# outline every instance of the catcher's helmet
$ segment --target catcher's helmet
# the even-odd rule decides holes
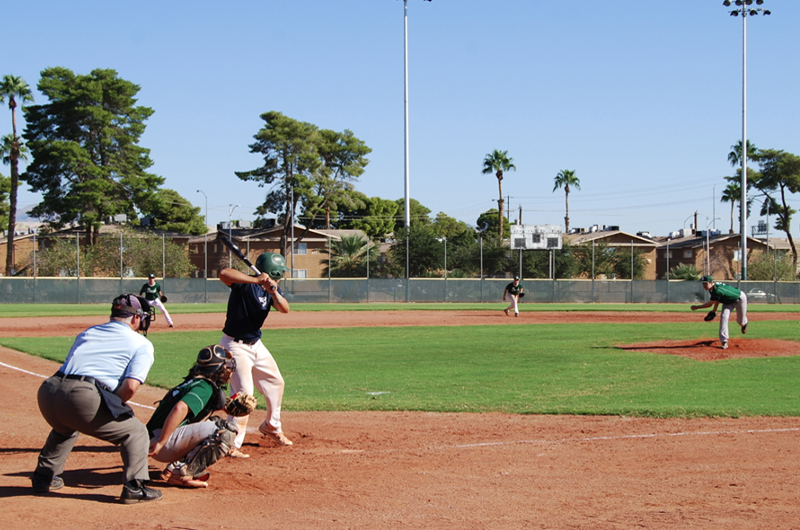
[[[205,375],[211,375],[218,371],[223,365],[232,371],[235,371],[236,365],[231,353],[218,344],[207,346],[200,350],[197,357],[197,373]]]
[[[267,252],[259,255],[256,261],[256,267],[260,271],[267,273],[273,280],[278,280],[283,277],[283,272],[291,270],[286,265],[285,259],[282,255],[275,253]]]
[[[705,275],[701,277],[700,280],[703,283],[710,283],[714,281],[711,275]]]

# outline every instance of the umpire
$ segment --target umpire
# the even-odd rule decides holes
[[[33,493],[43,494],[63,487],[64,482],[58,475],[62,473],[67,459],[80,433],[88,435],[120,446],[123,463],[124,484],[120,498],[121,503],[129,504],[162,499],[161,492],[143,485],[149,479],[148,460],[149,438],[145,425],[138,420],[127,403],[145,380],[154,361],[154,348],[149,340],[136,331],[146,330],[150,317],[150,307],[146,300],[133,294],[123,294],[113,300],[110,322],[90,327],[77,336],[65,361],[57,373],[44,381],[38,390],[38,405],[43,416],[52,429],[38,458],[38,464],[32,476]]]

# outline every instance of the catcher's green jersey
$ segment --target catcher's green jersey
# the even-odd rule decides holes
[[[155,430],[163,427],[165,421],[175,405],[179,401],[184,401],[189,408],[189,412],[181,424],[194,423],[204,418],[206,412],[214,412],[219,406],[217,395],[219,391],[213,383],[203,378],[192,378],[169,390],[146,425],[151,437]],[[211,406],[212,411],[205,411]]]
[[[710,292],[710,299],[713,301],[717,301],[723,304],[732,304],[738,301],[741,296],[741,291],[733,287],[723,283],[715,282]]]

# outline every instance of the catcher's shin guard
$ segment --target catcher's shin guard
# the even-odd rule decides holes
[[[234,440],[237,433],[236,429],[229,425],[227,421],[221,418],[214,417],[210,419],[216,423],[218,430],[196,447],[187,457],[185,469],[185,475],[195,477],[201,475],[203,471],[228,453],[233,445]]]

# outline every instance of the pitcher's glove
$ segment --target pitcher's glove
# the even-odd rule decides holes
[[[525,295],[524,291],[523,293],[522,291],[518,296],[518,298],[523,298]]]
[[[714,320],[717,314],[716,312],[712,310],[713,311],[709,311],[704,318],[704,319],[706,322]]]
[[[168,299],[166,295],[164,295],[160,297],[160,301],[163,303],[165,303],[169,300]]]
[[[236,393],[228,398],[223,409],[230,415],[236,417],[247,416],[255,410],[257,405],[257,399],[252,395],[245,393]]]

